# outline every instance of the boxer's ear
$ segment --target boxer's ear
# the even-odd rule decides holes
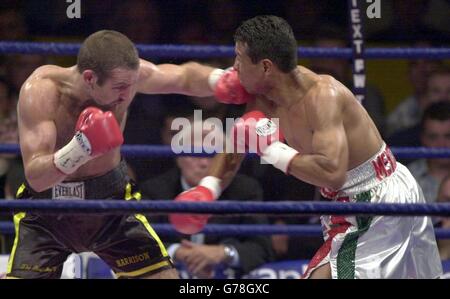
[[[94,71],[90,70],[84,70],[82,74],[84,82],[92,88],[93,88],[97,81],[97,76]]]
[[[271,61],[268,59],[263,59],[262,61],[262,65],[265,73],[268,74],[270,74],[273,70],[273,65],[272,61]]]

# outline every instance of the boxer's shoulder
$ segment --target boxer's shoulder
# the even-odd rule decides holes
[[[31,73],[32,74],[28,77],[27,81],[30,80],[55,80],[59,77],[61,77],[66,73],[68,73],[68,68],[64,68],[59,66],[53,65],[43,65],[38,67]]]
[[[139,75],[139,79],[144,79],[150,76],[154,73],[158,71],[158,67],[153,63],[149,61],[142,59],[140,59]]]
[[[22,86],[20,93],[19,100],[19,106],[18,106],[20,113],[29,110],[33,113],[45,112],[45,114],[52,113],[55,109],[60,100],[58,84],[53,79],[45,77],[32,75],[26,80]]]
[[[52,79],[52,78],[36,76],[31,76],[23,83],[20,93],[20,99],[25,98],[32,96],[33,98],[42,97],[50,97],[57,96],[58,92],[58,82]]]
[[[311,81],[309,87],[306,92],[304,98],[306,105],[310,104],[315,105],[324,100],[328,101],[339,98],[339,89],[333,81],[334,81],[331,76],[324,76],[320,75],[321,79],[317,80]]]

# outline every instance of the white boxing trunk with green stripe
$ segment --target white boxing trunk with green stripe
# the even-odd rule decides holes
[[[324,231],[325,244],[312,260],[304,276],[306,278],[310,276],[312,272],[323,264],[330,263],[332,278],[337,279],[372,278],[436,278],[442,275],[442,267],[436,243],[434,231],[430,217],[422,216],[403,217],[381,216],[322,216],[322,224]],[[416,203],[425,203],[425,199],[419,186],[407,168],[393,159],[393,164],[385,167],[394,167],[388,176],[379,176],[374,184],[373,178],[377,176],[377,172],[359,171],[374,161],[382,154],[393,155],[383,146],[379,153],[369,160],[348,173],[347,181],[352,181],[357,183],[343,185],[343,189],[334,192],[333,200],[346,202],[397,203],[411,204]],[[355,174],[364,175],[364,178],[354,178]]]

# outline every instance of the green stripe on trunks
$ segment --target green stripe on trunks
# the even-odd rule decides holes
[[[352,232],[346,235],[342,244],[339,250],[337,258],[337,279],[355,279],[355,258],[356,250],[358,239],[370,226],[373,217],[369,216],[356,216],[357,227],[357,231]],[[371,190],[364,192],[359,194],[355,196],[356,202],[371,202]]]

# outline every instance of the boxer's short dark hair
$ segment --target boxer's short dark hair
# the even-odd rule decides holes
[[[235,42],[241,42],[247,44],[247,53],[254,64],[263,59],[269,59],[277,65],[280,70],[286,73],[292,71],[297,65],[297,43],[291,27],[285,20],[276,16],[265,15],[255,17],[244,22],[236,31],[234,37]]]
[[[109,75],[112,70],[118,67],[132,69],[138,69],[139,63],[139,56],[136,48],[129,38],[119,32],[110,30],[101,30],[90,35],[82,44],[77,57],[77,66],[80,73],[89,69],[94,71],[98,77],[98,84],[102,85]]]

